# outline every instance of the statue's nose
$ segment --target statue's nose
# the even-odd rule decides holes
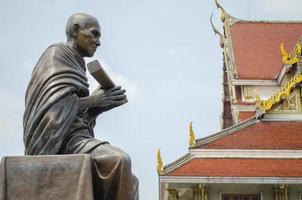
[[[97,39],[96,44],[98,46],[100,46],[100,41],[101,40]]]

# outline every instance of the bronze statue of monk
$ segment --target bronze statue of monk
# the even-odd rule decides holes
[[[138,200],[138,181],[131,171],[131,162],[129,157],[126,153],[119,149],[110,145],[108,142],[95,139],[93,129],[97,116],[102,113],[124,104],[127,102],[125,92],[121,87],[115,87],[104,92],[100,90],[91,95],[89,94],[84,57],[92,57],[100,44],[101,33],[99,24],[96,18],[87,14],[81,13],[76,13],[69,18],[66,27],[67,43],[54,44],[47,48],[38,61],[33,70],[31,79],[26,92],[25,103],[25,110],[23,122],[24,132],[25,155],[32,155],[69,154],[76,154],[89,153],[91,155],[95,169],[94,186],[95,200]]]

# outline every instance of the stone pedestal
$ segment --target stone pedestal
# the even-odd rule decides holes
[[[77,155],[61,155],[39,156],[20,156],[6,157],[2,158],[0,172],[0,200],[93,200],[93,193],[92,172],[90,155],[86,154],[79,154]]]

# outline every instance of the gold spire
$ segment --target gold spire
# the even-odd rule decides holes
[[[163,162],[161,156],[160,147],[157,152],[157,172],[159,176],[162,174],[163,170]]]
[[[189,129],[189,144],[190,146],[195,144],[195,134],[193,130],[192,123],[193,122],[190,122]]]

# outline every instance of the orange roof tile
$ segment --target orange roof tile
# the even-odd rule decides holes
[[[302,149],[302,136],[301,132],[302,128],[302,122],[294,121],[287,122],[273,121],[267,122],[261,121],[254,124],[229,134],[205,144],[200,145],[193,148],[207,149],[272,149],[279,150],[277,149],[290,150],[297,150]]]
[[[234,51],[235,61],[238,77],[240,79],[248,79],[271,80],[276,78],[282,67],[282,57],[280,49],[280,45],[283,41],[288,52],[290,52],[298,41],[299,37],[302,33],[302,23],[290,23],[286,22],[282,23],[256,22],[237,22],[231,26],[231,38]]]
[[[196,159],[192,160],[186,164],[175,170],[165,175],[167,176],[193,176],[216,177],[302,177],[302,159],[218,159]]]

